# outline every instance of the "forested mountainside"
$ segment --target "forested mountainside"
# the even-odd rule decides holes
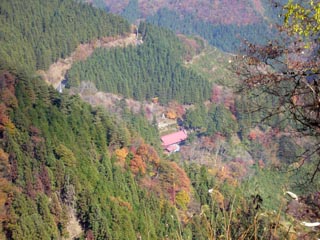
[[[124,34],[128,31],[128,23],[120,18],[108,15],[91,7],[71,1],[52,1],[48,3],[33,1],[1,1],[1,29],[3,33],[1,59],[1,184],[1,238],[14,239],[50,239],[78,237],[85,236],[90,239],[135,239],[139,236],[155,238],[175,235],[179,224],[172,216],[178,217],[169,198],[172,184],[184,196],[190,193],[190,182],[185,173],[177,164],[161,160],[153,147],[144,142],[139,134],[140,128],[147,132],[149,139],[158,139],[157,133],[149,123],[139,116],[127,115],[128,122],[120,121],[103,110],[95,109],[84,103],[76,96],[61,95],[32,72],[40,68],[45,68],[56,59],[67,55],[80,43],[97,37]],[[73,216],[77,217],[78,223],[81,227],[76,236],[70,236],[72,229],[70,221]],[[140,181],[148,182],[156,172],[159,177],[151,183],[157,187],[147,189],[139,186]],[[9,41],[5,33],[10,27],[17,36]],[[36,53],[40,48],[51,54]],[[38,14],[30,17],[34,11]],[[186,204],[181,200],[181,207]],[[77,16],[77,21],[71,20]],[[22,49],[26,50],[21,54]]]
[[[97,6],[114,13],[120,14],[132,22],[141,20],[142,19],[156,25],[168,28],[176,32],[191,35],[198,35],[209,41],[209,43],[225,51],[232,52],[238,52],[242,41],[246,39],[252,42],[259,43],[264,43],[273,38],[276,31],[274,27],[278,20],[279,9],[275,8],[271,1],[265,0],[240,1],[222,0],[211,1],[207,0],[201,2],[192,0],[182,1],[156,1],[132,0],[118,2],[111,0],[103,1],[99,0],[89,1]]]
[[[143,43],[135,47],[108,49],[99,49],[89,58],[85,61],[74,64],[67,77],[70,86],[79,86],[81,81],[89,81],[95,84],[98,90],[122,95],[127,98],[133,98],[137,100],[150,100],[155,97],[158,97],[161,103],[168,103],[169,101],[176,100],[183,104],[200,103],[208,99],[210,95],[211,84],[205,79],[194,71],[183,66],[183,57],[185,53],[185,49],[182,43],[173,33],[167,30],[153,27],[149,24],[141,23],[138,32]]]
[[[206,0],[199,2],[194,0],[176,1],[171,1],[167,0],[163,1],[155,1],[151,2],[144,0],[127,0],[119,2],[112,0],[107,0],[103,1],[99,0],[93,0],[92,3],[100,7],[104,7],[113,12],[119,14],[123,13],[127,15],[136,13],[137,18],[149,16],[154,14],[159,10],[165,8],[172,10],[179,13],[183,13],[185,12],[193,15],[200,19],[216,24],[218,23],[237,24],[247,24],[260,21],[264,14],[267,14],[267,10],[266,5],[269,1],[261,0],[238,1],[226,0],[216,0],[214,1]]]
[[[92,236],[96,239],[136,239],[136,234],[153,237],[169,235],[173,234],[176,224],[170,216],[175,214],[174,209],[165,196],[169,194],[162,191],[164,186],[169,190],[172,183],[166,175],[174,175],[178,180],[175,188],[188,192],[190,187],[188,181],[180,181],[187,176],[178,166],[168,162],[162,162],[153,148],[139,139],[134,129],[103,111],[95,109],[84,103],[76,96],[59,95],[54,88],[49,87],[41,80],[22,75],[16,76],[1,69],[1,101],[1,207],[2,237],[6,234],[7,239],[55,239],[68,236],[68,223],[71,215],[75,213],[85,235]],[[149,190],[141,188],[138,184],[139,179],[147,181],[149,174],[161,170],[160,178],[166,180],[158,180],[159,194],[162,193],[163,198],[158,198],[156,194]],[[127,150],[129,144],[137,149]],[[173,229],[167,229],[165,224],[170,224]],[[10,93],[11,99],[4,98]]]
[[[198,239],[285,239],[303,236],[310,239],[319,238],[318,229],[307,230],[299,223],[318,219],[319,193],[313,190],[319,188],[319,180],[303,189],[295,183],[303,184],[304,169],[298,173],[277,171],[290,168],[292,161],[308,143],[284,134],[280,131],[292,123],[273,118],[270,125],[259,125],[251,129],[251,122],[256,122],[265,116],[262,111],[248,117],[245,112],[250,96],[235,97],[226,86],[217,85],[221,80],[207,79],[205,72],[214,70],[210,64],[194,67],[189,66],[207,55],[200,50],[206,45],[202,39],[176,38],[172,32],[149,25],[141,23],[138,32],[139,45],[121,49],[100,49],[96,47],[95,52],[83,62],[77,62],[67,75],[71,89],[65,89],[62,94],[47,84],[36,71],[45,69],[56,60],[70,55],[79,43],[86,43],[101,37],[115,36],[119,37],[128,35],[131,27],[126,20],[72,0],[56,0],[50,1],[29,0],[25,1],[0,1],[1,26],[0,68],[0,239]],[[158,115],[146,117],[151,112],[140,103],[140,111],[132,111],[128,97],[146,101],[157,96],[163,110],[167,108],[166,116],[179,116],[180,126],[174,123],[174,132],[180,127],[186,128],[190,136],[181,148],[181,153],[167,155],[163,153],[157,126]],[[118,96],[113,108],[93,107],[71,92],[82,81],[94,82],[99,89],[120,93],[127,98]],[[284,193],[292,189],[299,194],[299,202],[290,200]],[[259,101],[273,102],[267,96],[262,96]],[[279,122],[283,123],[279,129],[275,127]],[[227,79],[228,83],[237,79]],[[110,110],[120,108],[115,112]]]
[[[35,71],[37,69],[47,69],[50,63],[67,56],[81,43],[87,42],[92,39],[98,38],[104,36],[113,36],[123,34],[129,31],[129,24],[118,16],[106,15],[103,10],[97,9],[90,7],[86,4],[76,4],[73,0],[61,1],[56,0],[47,2],[30,0],[24,1],[9,1],[5,0],[1,1],[0,22],[1,26],[0,43],[1,62],[19,68]]]

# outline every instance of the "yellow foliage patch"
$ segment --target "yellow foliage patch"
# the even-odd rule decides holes
[[[123,162],[125,162],[125,160],[129,152],[127,148],[123,148],[119,149],[116,149],[115,152],[116,156],[118,161]]]

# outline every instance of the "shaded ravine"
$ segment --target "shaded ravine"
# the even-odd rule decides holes
[[[51,85],[56,89],[58,88],[60,84],[65,78],[67,71],[71,68],[73,63],[77,61],[84,61],[93,53],[96,48],[109,48],[122,47],[126,47],[130,45],[137,45],[142,43],[142,41],[137,39],[136,34],[132,33],[124,36],[110,37],[106,37],[83,44],[80,44],[72,54],[68,57],[64,59],[60,59],[56,62],[50,65],[48,71],[40,70],[38,72],[47,83]]]

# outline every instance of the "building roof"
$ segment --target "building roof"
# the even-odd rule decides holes
[[[169,153],[177,152],[180,151],[180,146],[177,144],[174,144],[167,146],[166,149]]]
[[[163,146],[167,146],[178,143],[187,139],[187,132],[184,130],[180,130],[182,131],[177,132],[162,136],[161,138],[162,144]]]

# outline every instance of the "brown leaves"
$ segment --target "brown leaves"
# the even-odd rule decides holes
[[[8,115],[8,110],[4,103],[0,103],[0,133],[7,129],[10,133],[13,133],[15,128],[14,124],[11,121]]]
[[[9,158],[9,154],[5,152],[1,147],[0,150],[0,178],[9,178],[10,174],[10,169]]]
[[[137,149],[133,148],[132,147],[129,151],[126,147],[119,149],[115,149],[115,154],[117,159],[117,163],[122,167],[127,167],[126,162],[127,161],[129,161],[129,167],[133,174],[138,175],[136,174],[141,174],[143,175],[147,173],[147,170],[151,171],[157,169],[160,159],[155,149],[151,146],[142,142],[141,142]]]
[[[146,163],[151,163],[155,165],[159,164],[160,160],[158,154],[154,148],[147,144],[141,144],[139,148],[137,149],[136,153],[142,157],[143,161],[148,162]]]
[[[140,172],[140,173],[145,175],[148,165],[150,169],[155,169],[157,168],[160,161],[160,159],[157,153],[154,148],[147,144],[143,143],[137,148],[137,149],[132,160],[131,159],[130,165],[132,172],[136,174]]]
[[[320,127],[320,68],[319,41],[314,41],[309,48],[305,48],[305,41],[300,38],[281,35],[279,41],[274,41],[264,46],[258,46],[247,42],[246,54],[238,58],[238,62],[235,66],[241,80],[239,87],[241,94],[248,100],[245,107],[252,114],[258,114],[260,119],[257,120],[258,124],[265,124],[274,126],[275,122],[279,123],[278,127],[291,136],[299,136],[299,138],[308,139],[309,144],[305,148],[304,159],[314,159],[313,167],[310,171],[310,181],[314,181],[315,177],[320,171],[319,151]],[[249,137],[251,140],[257,139],[261,141],[259,136],[254,134]],[[268,137],[261,143],[265,146],[269,145]],[[289,123],[284,126],[279,125],[284,122]]]
[[[6,129],[9,133],[13,134],[15,129],[14,125],[11,121],[8,115],[8,112],[10,108],[15,108],[18,106],[18,102],[15,96],[15,85],[16,81],[14,76],[8,72],[6,71],[2,73],[1,72],[0,79],[0,128],[0,133],[4,131]]]
[[[6,213],[7,208],[6,206],[12,201],[13,193],[15,189],[11,182],[9,181],[10,177],[10,171],[9,156],[1,147],[0,149],[0,223],[5,220],[6,220],[7,216],[7,211]]]
[[[18,102],[15,96],[15,85],[16,81],[15,77],[11,74],[9,72],[5,71],[0,76],[0,100],[5,103],[6,106],[9,107],[15,108],[18,104]]]
[[[1,90],[6,89],[12,93],[13,95],[15,92],[15,86],[16,80],[14,76],[10,73],[8,71],[4,71],[0,76],[0,88]]]
[[[131,171],[135,174],[139,174],[139,173],[143,175],[146,173],[146,163],[143,161],[141,156],[137,155],[136,155],[131,159],[130,163],[130,167]]]
[[[162,162],[161,166],[160,167],[160,175],[159,177],[162,182],[163,187],[169,191],[174,185],[174,191],[181,191],[183,190],[189,193],[190,192],[191,184],[190,180],[185,172],[177,163],[173,162]]]

